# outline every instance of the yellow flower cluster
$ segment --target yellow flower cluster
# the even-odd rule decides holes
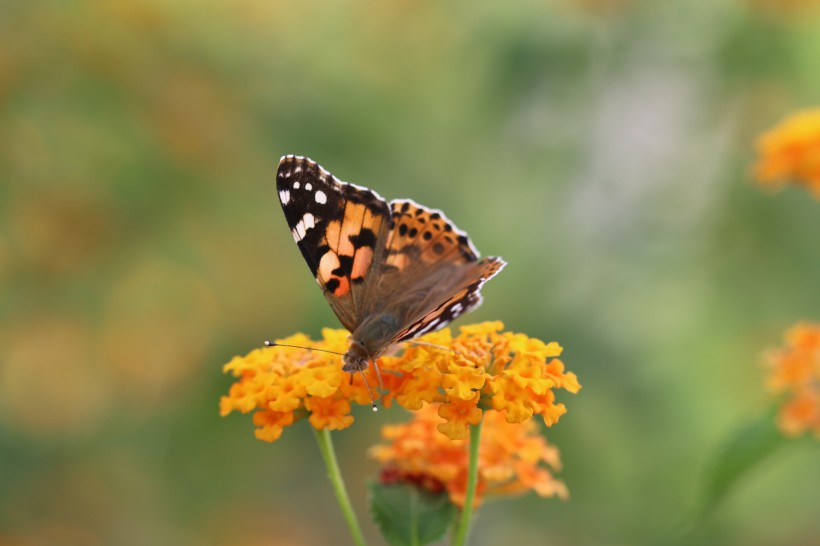
[[[766,362],[771,372],[768,381],[769,386],[775,393],[786,393],[786,400],[780,410],[778,419],[781,430],[789,436],[796,436],[809,431],[820,437],[820,324],[800,323],[791,328],[785,335],[786,346],[773,351],[767,355]]]
[[[370,394],[360,374],[351,375],[341,370],[340,356],[315,351],[284,347],[267,347],[254,350],[244,357],[235,357],[224,367],[224,371],[232,373],[239,380],[230,387],[229,394],[220,399],[220,413],[224,416],[235,410],[245,413],[256,410],[253,418],[258,439],[271,442],[279,438],[285,427],[306,416],[314,428],[334,430],[346,428],[352,424],[351,401],[361,404],[370,403]],[[344,330],[324,329],[322,342],[314,342],[300,333],[277,342],[343,353],[347,349],[349,333]],[[371,369],[366,373],[371,384],[377,380]]]
[[[469,425],[478,423],[486,407],[502,412],[508,423],[520,423],[536,414],[541,415],[547,425],[553,425],[566,410],[565,405],[556,403],[553,389],[562,388],[575,394],[580,388],[576,375],[565,371],[563,363],[556,358],[563,349],[556,343],[545,343],[518,333],[502,332],[503,326],[499,321],[463,327],[455,338],[448,328],[425,336],[416,343],[409,342],[401,355],[381,357],[378,361],[384,392],[384,404],[387,408],[394,402],[410,410],[421,409],[425,403],[438,403],[438,414],[446,420],[437,429],[454,440],[468,436]],[[344,373],[339,356],[301,349],[272,347],[254,350],[245,357],[235,357],[224,369],[238,378],[220,404],[221,415],[226,415],[235,410],[245,413],[255,410],[256,437],[269,442],[278,439],[285,427],[306,416],[315,429],[342,429],[352,425],[351,403],[370,404],[371,398],[362,375]],[[340,352],[347,351],[348,331],[324,329],[322,342],[315,342],[300,334],[276,342]],[[369,385],[380,385],[380,380],[371,365],[365,373]]]
[[[489,322],[462,327],[458,336],[454,337],[448,328],[422,338],[428,345],[411,345],[402,356],[382,359],[386,367],[393,371],[385,383],[389,392],[385,399],[386,406],[393,400],[411,410],[421,409],[424,403],[441,403],[438,412],[446,421],[437,428],[451,439],[467,438],[469,425],[477,424],[481,418],[483,408],[491,408],[504,413],[506,420],[511,423],[520,423],[536,414],[541,415],[547,425],[553,425],[566,410],[564,404],[556,404],[553,389],[560,388],[576,394],[580,388],[576,375],[565,371],[563,362],[556,358],[562,351],[561,346],[554,342],[548,344],[519,333],[503,332],[502,322]],[[448,347],[449,351],[438,347]]]
[[[446,491],[454,504],[463,507],[468,473],[468,440],[451,440],[439,432],[441,405],[429,405],[414,413],[412,420],[407,424],[383,426],[381,434],[386,443],[372,447],[369,453],[383,465],[380,481],[387,483],[406,482],[434,492]],[[568,498],[568,491],[564,483],[554,478],[552,472],[561,468],[558,450],[539,434],[537,424],[531,420],[518,424],[509,424],[501,412],[489,410],[484,413],[480,442],[475,507],[487,495],[514,495],[532,490],[542,497],[558,496],[563,499]]]
[[[804,185],[820,199],[820,108],[796,113],[784,120],[778,125],[761,136],[757,142],[758,160],[754,169],[756,177],[762,185],[777,187],[788,181]]]

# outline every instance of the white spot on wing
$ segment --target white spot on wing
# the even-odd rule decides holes
[[[279,194],[280,200],[283,205],[287,205],[290,199],[290,194],[289,190],[283,190],[279,192]]]
[[[310,213],[306,213],[300,220],[293,229],[292,232],[294,238],[297,243],[301,241],[304,238],[307,231],[315,226],[315,217]]]
[[[312,190],[312,185],[311,183],[307,183],[305,186],[305,190],[310,191]]]
[[[294,182],[293,187],[294,189],[298,189],[300,188],[300,184],[297,180],[297,182]]]
[[[439,322],[439,318],[437,317],[430,322],[426,325],[420,330],[415,333],[414,336],[417,336],[431,331],[435,329],[436,326]]]
[[[326,194],[322,191],[321,190],[317,190],[315,194],[315,199],[317,203],[324,204],[327,202],[327,198]]]

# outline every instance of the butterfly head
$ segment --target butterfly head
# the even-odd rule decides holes
[[[343,356],[343,370],[352,373],[363,371],[367,368],[372,357],[362,344],[352,338],[348,351]]]

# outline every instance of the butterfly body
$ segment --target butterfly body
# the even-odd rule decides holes
[[[480,289],[484,282],[499,272],[506,263],[498,257],[480,258],[465,233],[461,232],[439,211],[426,208],[409,200],[394,200],[388,203],[372,190],[340,181],[309,158],[288,155],[281,159],[277,175],[277,190],[286,219],[299,249],[337,317],[351,333],[351,345],[343,357],[344,370],[351,372],[360,371],[394,344],[438,329],[481,303]]]
[[[380,314],[369,317],[351,333],[350,347],[343,357],[343,370],[353,372],[366,368],[369,362],[378,357],[389,345],[400,324],[399,318],[391,314]]]

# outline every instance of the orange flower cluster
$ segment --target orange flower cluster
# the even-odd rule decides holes
[[[427,345],[411,345],[401,357],[383,358],[382,362],[393,372],[385,382],[389,392],[385,400],[385,406],[394,400],[405,408],[413,410],[421,409],[424,403],[441,403],[438,414],[447,421],[437,428],[452,440],[468,437],[469,426],[480,422],[483,407],[503,412],[508,423],[520,423],[536,414],[541,415],[549,427],[567,410],[563,404],[556,404],[553,389],[561,388],[574,393],[581,387],[574,373],[566,372],[563,362],[556,358],[563,350],[557,342],[546,343],[519,333],[504,332],[500,321],[461,327],[459,336],[453,337],[448,328],[421,338]]]
[[[454,337],[449,328],[430,334],[415,342],[409,342],[401,355],[381,357],[378,361],[384,392],[384,404],[387,408],[394,402],[410,410],[421,409],[424,403],[440,403],[438,413],[446,420],[437,428],[453,440],[468,436],[469,425],[479,423],[484,408],[492,408],[503,413],[508,423],[520,423],[536,414],[541,415],[548,426],[552,425],[567,410],[563,404],[556,404],[553,389],[560,388],[576,393],[580,388],[576,375],[565,371],[563,363],[556,358],[563,349],[556,343],[544,343],[521,334],[502,332],[503,326],[499,321],[462,327],[459,335]],[[300,349],[272,347],[254,350],[245,357],[235,357],[224,369],[238,378],[220,404],[221,415],[226,415],[235,410],[245,413],[255,410],[256,437],[269,442],[278,439],[285,427],[306,416],[316,429],[342,429],[352,425],[351,403],[368,404],[372,401],[362,376],[343,372],[340,356]],[[324,329],[322,342],[313,342],[301,333],[277,342],[341,352],[347,351],[348,331]],[[372,366],[365,372],[369,385],[380,385],[380,380]]]
[[[771,371],[768,381],[770,388],[776,393],[788,393],[785,404],[781,408],[778,419],[781,430],[789,436],[797,436],[809,430],[820,438],[820,324],[800,323],[791,328],[785,335],[786,346],[771,352],[767,355],[766,361]]]
[[[795,183],[804,185],[820,199],[820,108],[799,112],[787,118],[778,125],[761,136],[757,143],[759,157],[754,169],[756,177],[762,185],[776,187],[790,180]]]
[[[235,410],[245,413],[256,410],[253,418],[258,439],[270,442],[277,440],[286,427],[306,416],[314,428],[334,430],[346,428],[352,424],[351,401],[361,404],[371,403],[370,394],[360,374],[352,375],[342,371],[340,357],[316,351],[284,347],[267,347],[254,350],[244,357],[234,357],[223,369],[240,379],[230,387],[229,394],[220,399],[220,414],[224,416]],[[322,342],[314,342],[301,333],[276,342],[344,353],[348,345],[348,332],[343,330],[324,329]],[[369,382],[377,381],[371,370],[367,370]]]
[[[372,447],[369,454],[384,465],[381,477],[383,483],[407,482],[434,492],[447,491],[452,502],[461,507],[464,503],[468,470],[468,440],[451,440],[439,432],[441,405],[429,405],[414,413],[410,423],[382,427],[382,437],[388,442]],[[532,420],[519,424],[509,424],[501,412],[489,410],[484,413],[480,442],[475,507],[485,495],[516,495],[532,490],[542,497],[557,496],[564,500],[568,498],[568,492],[564,483],[554,478],[552,472],[562,469],[558,451],[539,434],[537,424]]]

